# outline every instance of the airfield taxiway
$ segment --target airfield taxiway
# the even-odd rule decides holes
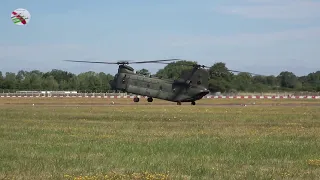
[[[77,104],[73,103],[67,104],[69,103],[33,103],[35,104],[29,103],[2,103],[0,105],[27,106],[37,106],[58,107],[100,107],[121,106],[179,106],[175,104],[161,103],[153,103],[155,104],[149,103],[140,103],[124,104],[118,103],[112,104],[92,103],[81,103]],[[266,106],[264,107],[273,106],[293,107],[306,106],[310,106],[315,107],[319,106],[320,108],[320,103],[274,103],[254,104],[242,104],[234,103],[214,104],[210,103],[210,104],[206,103],[200,104],[200,103],[194,106],[202,106],[221,107],[225,107],[254,106]],[[193,106],[188,103],[182,103],[181,107],[182,106]]]
[[[121,107],[129,107],[127,106],[138,107],[136,106],[143,107],[147,106],[154,107],[162,107],[169,106],[167,107],[179,106],[174,102],[172,102],[155,99],[154,102],[148,102],[144,99],[137,103],[133,102],[132,99],[119,99],[85,98],[0,98],[0,106],[29,106],[66,107],[108,107],[114,106]],[[214,107],[242,107],[246,106],[255,107],[282,107],[280,106],[293,107],[320,107],[320,99],[257,99],[204,99],[197,101],[195,107],[199,106]],[[188,102],[182,102],[182,106],[193,106]]]

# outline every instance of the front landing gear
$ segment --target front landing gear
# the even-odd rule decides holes
[[[149,102],[153,102],[153,98],[152,97],[148,97],[147,100]]]
[[[139,102],[139,98],[138,97],[134,97],[133,100],[135,102]]]

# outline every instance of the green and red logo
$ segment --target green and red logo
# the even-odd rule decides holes
[[[15,10],[11,13],[11,18],[14,23],[14,24],[19,25],[24,25],[28,24],[31,18],[31,17],[30,13],[25,9],[19,8]]]

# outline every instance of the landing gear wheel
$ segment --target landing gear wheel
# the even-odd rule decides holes
[[[191,105],[196,105],[196,103],[197,102],[193,101],[192,100]]]
[[[181,105],[181,102],[177,102],[177,105]]]
[[[147,100],[149,102],[153,102],[153,98],[152,97],[148,97]]]
[[[139,98],[138,97],[134,97],[133,100],[135,102],[139,102]]]

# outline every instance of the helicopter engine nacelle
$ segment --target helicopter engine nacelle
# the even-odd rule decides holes
[[[182,79],[178,79],[174,81],[174,85],[182,86],[186,88],[190,87],[190,85],[192,81],[188,80],[187,81]]]

